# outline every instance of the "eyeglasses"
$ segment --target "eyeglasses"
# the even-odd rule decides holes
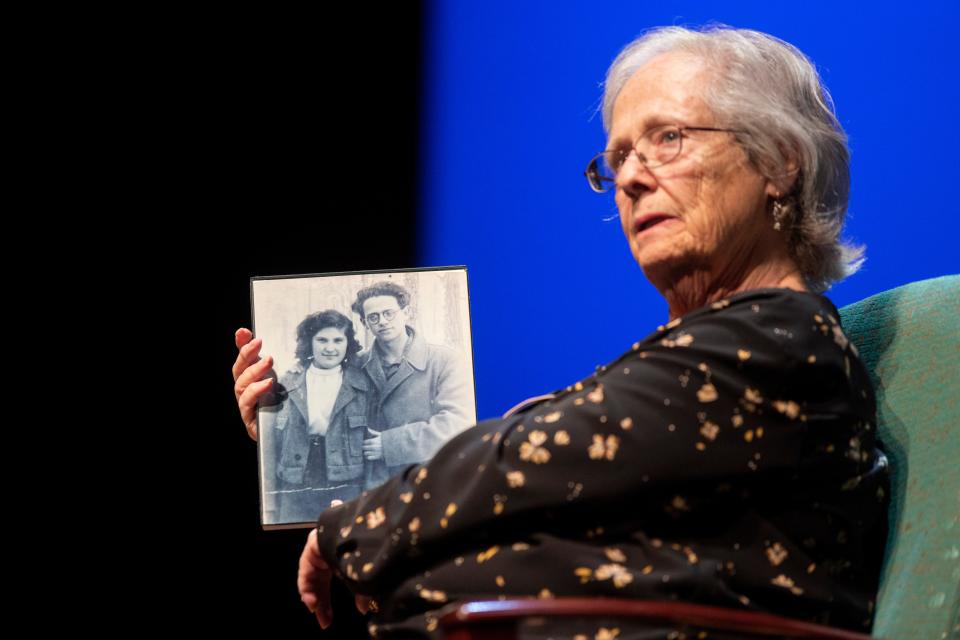
[[[648,169],[657,168],[675,160],[681,154],[684,131],[708,131],[737,133],[742,132],[738,130],[706,127],[690,127],[675,125],[663,125],[649,129],[639,137],[632,148],[605,150],[593,157],[584,173],[592,190],[598,193],[608,192],[615,186],[616,176],[631,153],[636,151],[637,159]]]
[[[385,323],[393,320],[401,309],[388,309],[384,311],[372,313],[366,315],[366,319],[370,324],[374,325],[379,323],[382,317]]]

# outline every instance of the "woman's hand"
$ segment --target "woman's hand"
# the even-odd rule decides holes
[[[258,399],[273,387],[273,378],[265,377],[273,365],[273,359],[270,355],[261,359],[259,353],[263,341],[259,338],[254,339],[251,330],[241,327],[235,334],[235,343],[240,352],[233,366],[232,371],[235,382],[234,390],[241,416],[249,435],[253,440],[257,440],[257,417],[256,408]]]
[[[325,629],[332,623],[331,588],[332,571],[320,554],[317,536],[317,530],[313,529],[310,533],[300,558],[297,584],[302,601],[315,616],[321,627]],[[356,606],[360,607],[359,600]]]

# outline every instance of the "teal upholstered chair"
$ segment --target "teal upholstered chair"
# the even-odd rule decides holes
[[[842,322],[871,375],[877,393],[879,434],[891,464],[890,529],[872,638],[891,640],[950,640],[960,638],[960,384],[960,276],[947,276],[909,284],[878,294],[841,309]],[[644,617],[741,632],[748,638],[753,632],[799,638],[851,639],[865,636],[772,616],[681,603],[581,598],[560,598],[549,600],[523,599],[457,604],[440,619],[450,639],[510,638],[518,621],[540,616],[565,616]]]
[[[857,346],[876,388],[879,434],[891,463],[891,490],[890,529],[873,634],[879,638],[911,638],[937,640],[960,637],[960,403],[960,276],[946,276],[894,288],[843,308],[840,315],[847,334]]]

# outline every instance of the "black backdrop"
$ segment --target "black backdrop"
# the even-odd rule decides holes
[[[168,372],[150,396],[173,400],[172,414],[164,400],[146,408],[161,425],[152,428],[167,445],[151,451],[158,496],[140,505],[154,534],[141,552],[151,561],[147,581],[160,592],[135,614],[145,631],[159,619],[187,632],[268,632],[315,638],[319,628],[299,601],[295,584],[296,564],[306,531],[262,532],[259,525],[256,449],[240,422],[232,392],[233,332],[249,323],[249,277],[262,275],[415,267],[417,156],[423,9],[415,1],[369,6],[314,9],[309,15],[242,14],[191,16],[153,56],[150,137],[158,152],[152,163],[154,192],[143,195],[161,251],[151,259],[165,284],[154,297],[158,314],[155,356]],[[320,637],[355,637],[341,627]]]

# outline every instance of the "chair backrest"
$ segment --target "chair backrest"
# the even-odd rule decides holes
[[[936,640],[960,637],[960,409],[960,276],[953,275],[917,282],[883,292],[841,309],[844,330],[857,347],[876,387],[879,435],[891,464],[890,528],[873,633],[878,638],[912,638]]]

